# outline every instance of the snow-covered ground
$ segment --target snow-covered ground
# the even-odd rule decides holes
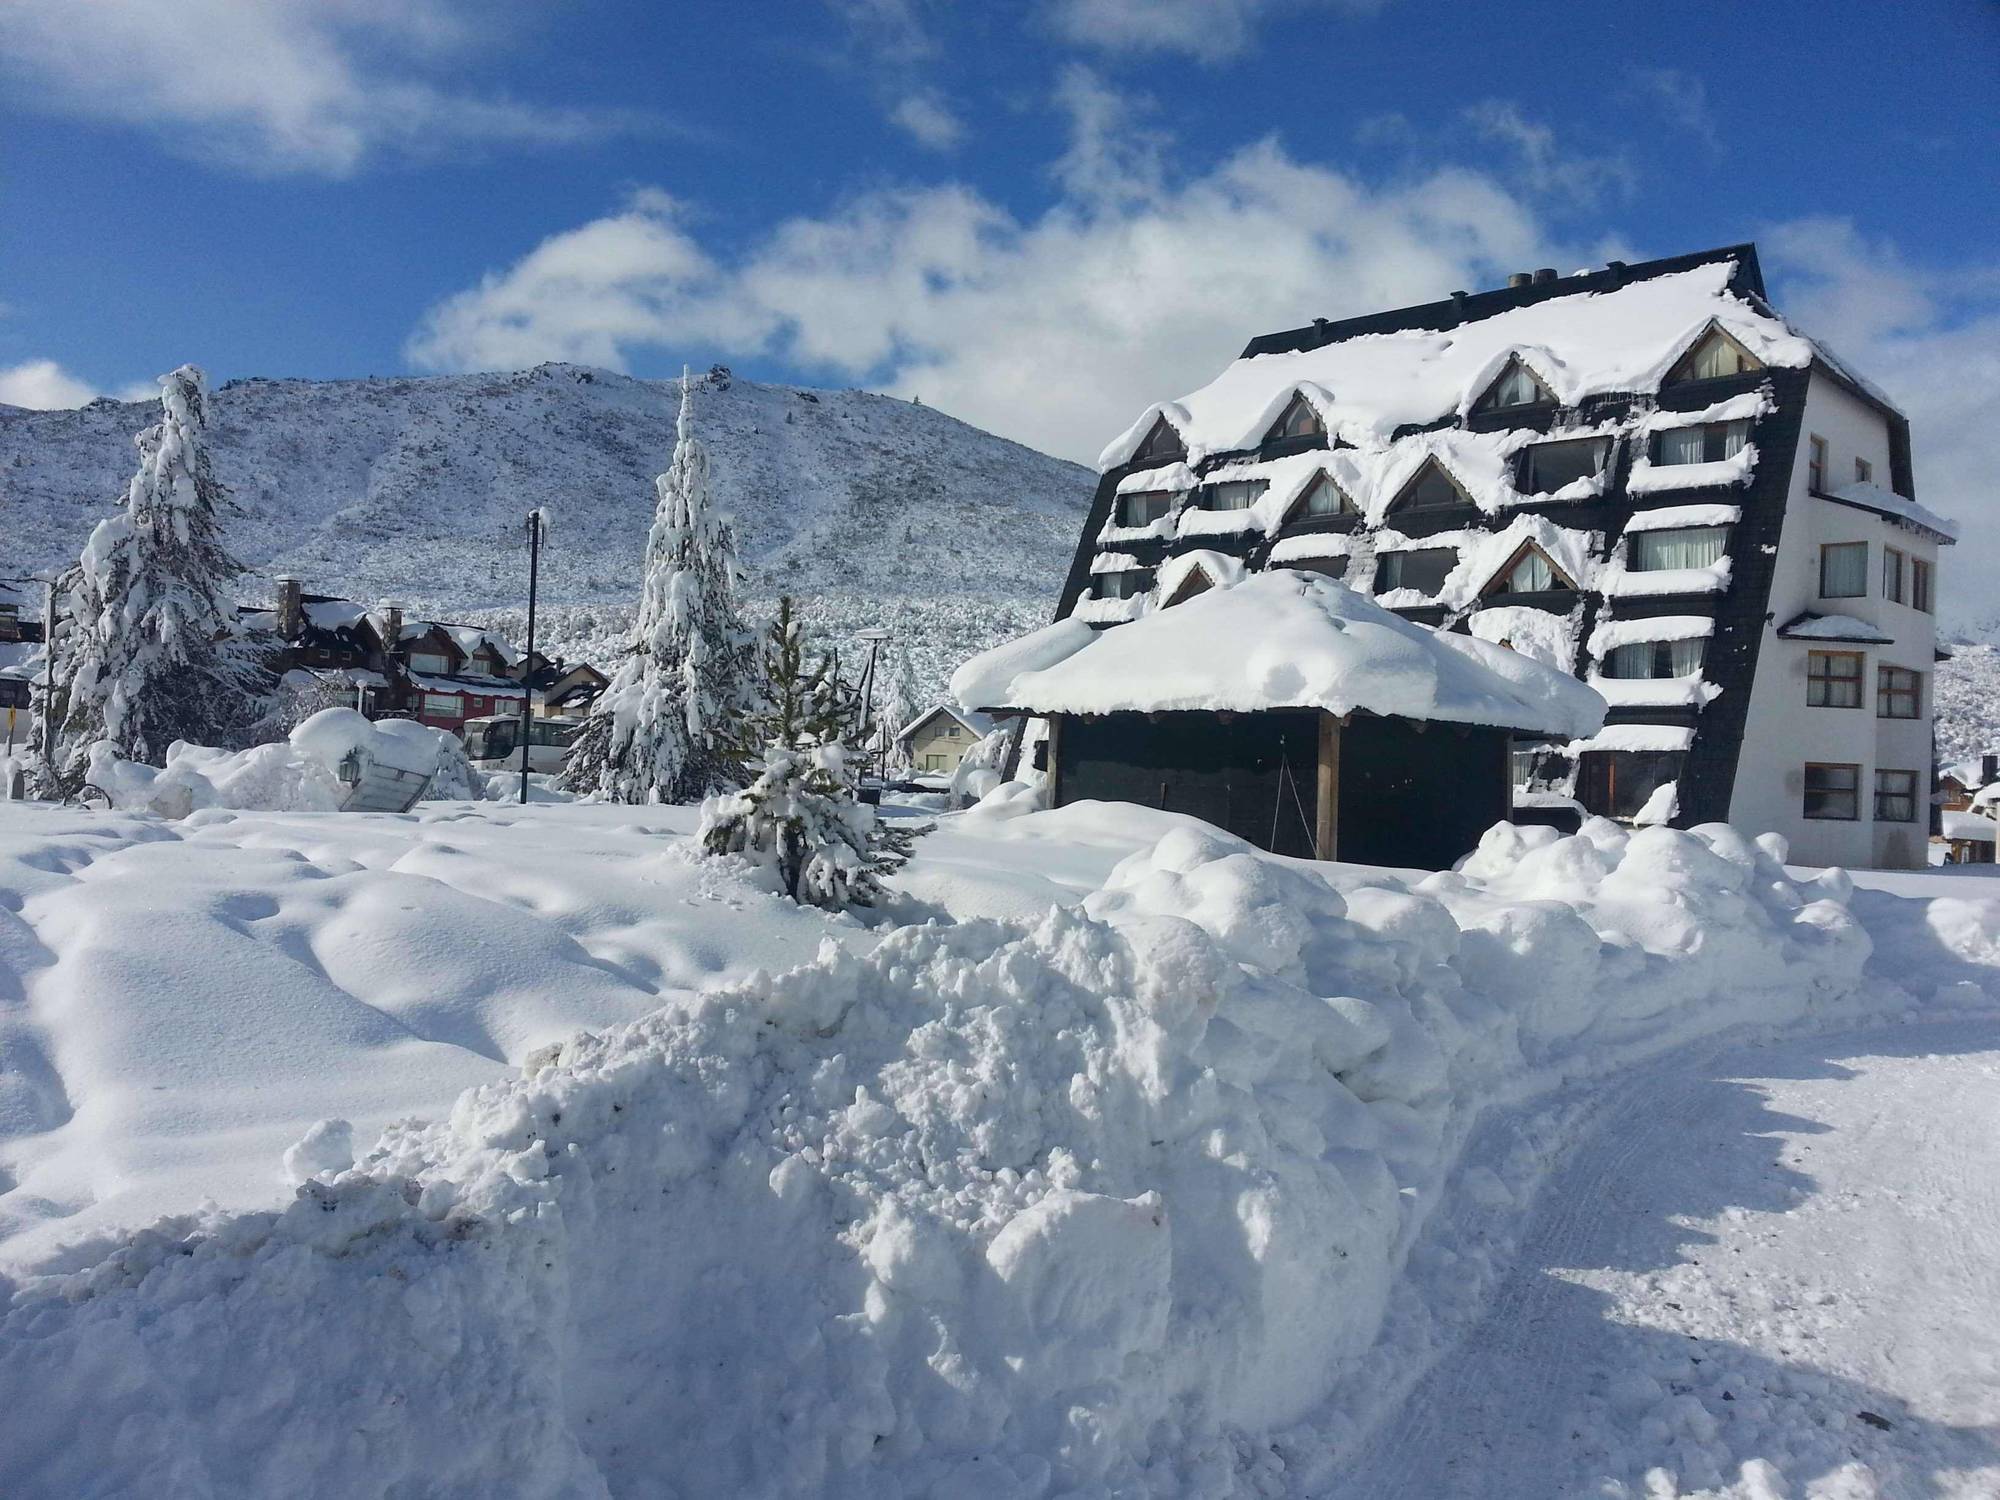
[[[0,1494],[580,1495],[1568,1495],[1909,1496],[1995,1493],[1991,1193],[1966,1183],[2000,1122],[2000,879],[1954,873],[1865,878],[1792,870],[1728,831],[1497,831],[1461,873],[1436,875],[1279,861],[1172,814],[1088,804],[1048,814],[955,816],[924,837],[879,925],[798,909],[684,845],[693,810],[431,803],[407,817],[209,810],[180,821],[0,804],[0,1272],[14,1281],[0,1324]]]

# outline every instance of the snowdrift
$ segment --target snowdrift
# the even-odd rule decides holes
[[[1100,892],[1029,927],[982,921],[900,928],[865,955],[840,949],[542,1053],[517,1078],[466,1092],[445,1121],[397,1126],[350,1166],[338,1127],[317,1133],[292,1159],[310,1178],[284,1211],[163,1221],[91,1269],[22,1285],[0,1325],[0,1489],[10,1493],[869,1496],[1226,1495],[1277,1485],[1282,1464],[1266,1435],[1310,1412],[1374,1337],[1411,1242],[1480,1110],[1730,1025],[1858,1009],[1869,940],[1846,909],[1846,879],[1790,880],[1775,839],[1753,843],[1724,827],[1628,832],[1594,820],[1578,835],[1497,827],[1458,873],[1346,886],[1199,828],[1180,828],[1120,865]]]
[[[410,720],[369,721],[353,709],[331,708],[318,712],[294,729],[287,739],[234,753],[179,741],[169,748],[164,769],[118,758],[106,744],[94,748],[89,778],[111,797],[114,807],[180,817],[209,808],[276,811],[331,811],[339,809],[348,790],[338,775],[342,760],[352,751],[391,767],[429,777],[426,799],[475,800],[485,797],[485,778],[470,765],[460,741],[453,735]]]

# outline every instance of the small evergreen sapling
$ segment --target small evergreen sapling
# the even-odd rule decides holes
[[[879,876],[900,866],[908,858],[910,835],[886,829],[859,797],[849,759],[861,727],[860,698],[840,680],[833,656],[812,654],[789,595],[766,630],[759,659],[763,685],[762,703],[740,721],[738,747],[745,757],[759,756],[759,775],[741,791],[705,802],[698,836],[706,853],[743,855],[774,868],[787,895],[796,901],[832,909],[875,905],[884,895]]]

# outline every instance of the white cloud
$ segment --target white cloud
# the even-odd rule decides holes
[[[1720,131],[1709,101],[1706,82],[1701,78],[1676,68],[1638,69],[1634,75],[1641,92],[1652,100],[1671,123],[1695,135],[1712,148],[1720,149],[1721,143]]]
[[[1519,174],[1525,185],[1535,193],[1563,198],[1579,206],[1593,205],[1608,194],[1629,196],[1636,188],[1636,173],[1623,157],[1594,157],[1563,151],[1552,128],[1526,117],[1515,102],[1491,98],[1464,109],[1464,117],[1482,137],[1511,148],[1517,158]]]
[[[411,340],[410,357],[431,369],[511,367],[557,357],[623,367],[634,353],[700,346],[773,356],[827,375],[914,395],[979,425],[1050,451],[1088,460],[1148,403],[1206,382],[1255,332],[1496,284],[1505,270],[1557,260],[1529,207],[1488,175],[1448,168],[1380,187],[1262,140],[1193,175],[1170,175],[1157,140],[1118,131],[1132,116],[1092,77],[1066,75],[1063,102],[1074,123],[1071,149],[1057,169],[1058,201],[1040,216],[1022,221],[963,185],[870,192],[823,216],[794,218],[748,249],[726,258],[704,249],[671,206],[650,200],[550,238],[519,262],[437,306]]]
[[[55,409],[81,406],[98,394],[92,386],[71,374],[51,359],[33,359],[0,370],[0,404],[33,409]]]
[[[1892,244],[1868,241],[1845,219],[1817,218],[1779,224],[1761,237],[1779,307],[1880,386],[1910,417],[1917,496],[1930,508],[1961,521],[1962,541],[1945,556],[1940,602],[1948,624],[1993,633],[2000,623],[1987,581],[2000,573],[2000,510],[1994,503],[1994,475],[2000,471],[2000,264],[1941,272],[1912,267]]]
[[[1264,19],[1292,12],[1331,5],[1349,11],[1377,10],[1382,0],[1046,0],[1045,10],[1050,25],[1064,40],[1112,51],[1172,51],[1209,61],[1235,57],[1250,48]]]
[[[505,26],[503,12],[455,0],[94,0],[10,0],[0,32],[0,66],[22,81],[45,107],[156,129],[173,149],[256,171],[346,175],[379,150],[432,154],[471,143],[566,143],[642,125],[635,116],[546,108],[504,98],[484,98],[438,86],[423,75],[463,61]]]
[[[928,149],[945,152],[955,149],[964,137],[964,124],[937,91],[926,89],[906,95],[890,110],[890,121]]]

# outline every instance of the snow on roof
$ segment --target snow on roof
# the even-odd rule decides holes
[[[1670,569],[1631,570],[1624,564],[1622,545],[1619,553],[1599,571],[1599,588],[1606,598],[1658,597],[1685,594],[1721,593],[1728,587],[1732,572],[1733,559],[1726,554],[1711,564],[1701,567]]]
[[[1716,623],[1711,616],[1657,616],[1648,618],[1627,620],[1599,620],[1592,632],[1588,645],[1591,654],[1600,657],[1623,645],[1711,637]]]
[[[1048,713],[1201,710],[1246,712],[1315,707],[1339,715],[1356,712],[1586,736],[1603,722],[1603,699],[1575,679],[1514,652],[1470,637],[1442,635],[1398,618],[1373,601],[1322,576],[1277,569],[1209,590],[1175,608],[1153,613],[1121,629],[1095,635],[1072,619],[972,658],[952,678],[953,697],[985,706]]]
[[[1916,502],[1872,482],[1856,482],[1829,493],[1830,498],[1842,503],[1873,511],[1893,519],[1900,520],[1933,533],[1945,545],[1955,544],[1958,538],[1957,523],[1931,511]]]
[[[1198,549],[1171,557],[1159,567],[1155,592],[1165,602],[1197,569],[1205,574],[1211,585],[1231,585],[1241,580],[1247,571],[1241,559],[1210,549]]]
[[[1567,671],[1573,652],[1575,635],[1580,625],[1580,607],[1563,614],[1528,606],[1490,605],[1471,614],[1466,623],[1475,638],[1509,646],[1513,650],[1559,670]]]
[[[1162,415],[1187,444],[1189,461],[1256,445],[1296,391],[1305,394],[1326,421],[1330,435],[1358,445],[1378,445],[1403,426],[1427,424],[1468,411],[1512,356],[1520,357],[1566,407],[1597,393],[1653,391],[1684,352],[1713,324],[1721,326],[1767,366],[1804,367],[1815,356],[1813,343],[1728,290],[1737,262],[1723,259],[1601,291],[1580,291],[1518,307],[1447,330],[1416,329],[1360,336],[1308,350],[1254,355],[1236,360],[1209,384],[1176,402],[1156,404],[1102,452],[1099,467],[1110,469],[1130,459]]]
[[[1694,732],[1691,727],[1649,724],[1623,723],[1605,726],[1591,737],[1575,740],[1565,748],[1570,755],[1587,752],[1660,752],[1685,751],[1691,744]]]
[[[1978,813],[1947,809],[1941,813],[1941,829],[1944,837],[1953,840],[1994,843],[1997,825],[1994,820]]]
[[[305,601],[300,608],[307,623],[314,628],[330,631],[354,628],[368,620],[368,611],[361,605],[347,599]]]
[[[1840,641],[1873,644],[1890,644],[1894,639],[1875,624],[1849,615],[1803,612],[1778,628],[1778,634],[1784,638]]]
[[[1628,475],[1626,488],[1628,496],[1686,489],[1733,487],[1747,485],[1753,475],[1758,456],[1756,444],[1746,443],[1734,454],[1718,461],[1654,465],[1648,452],[1642,449],[1634,459]]]
[[[1636,512],[1623,528],[1627,534],[1632,532],[1735,524],[1741,517],[1741,508],[1735,504],[1707,503],[1663,507]]]

